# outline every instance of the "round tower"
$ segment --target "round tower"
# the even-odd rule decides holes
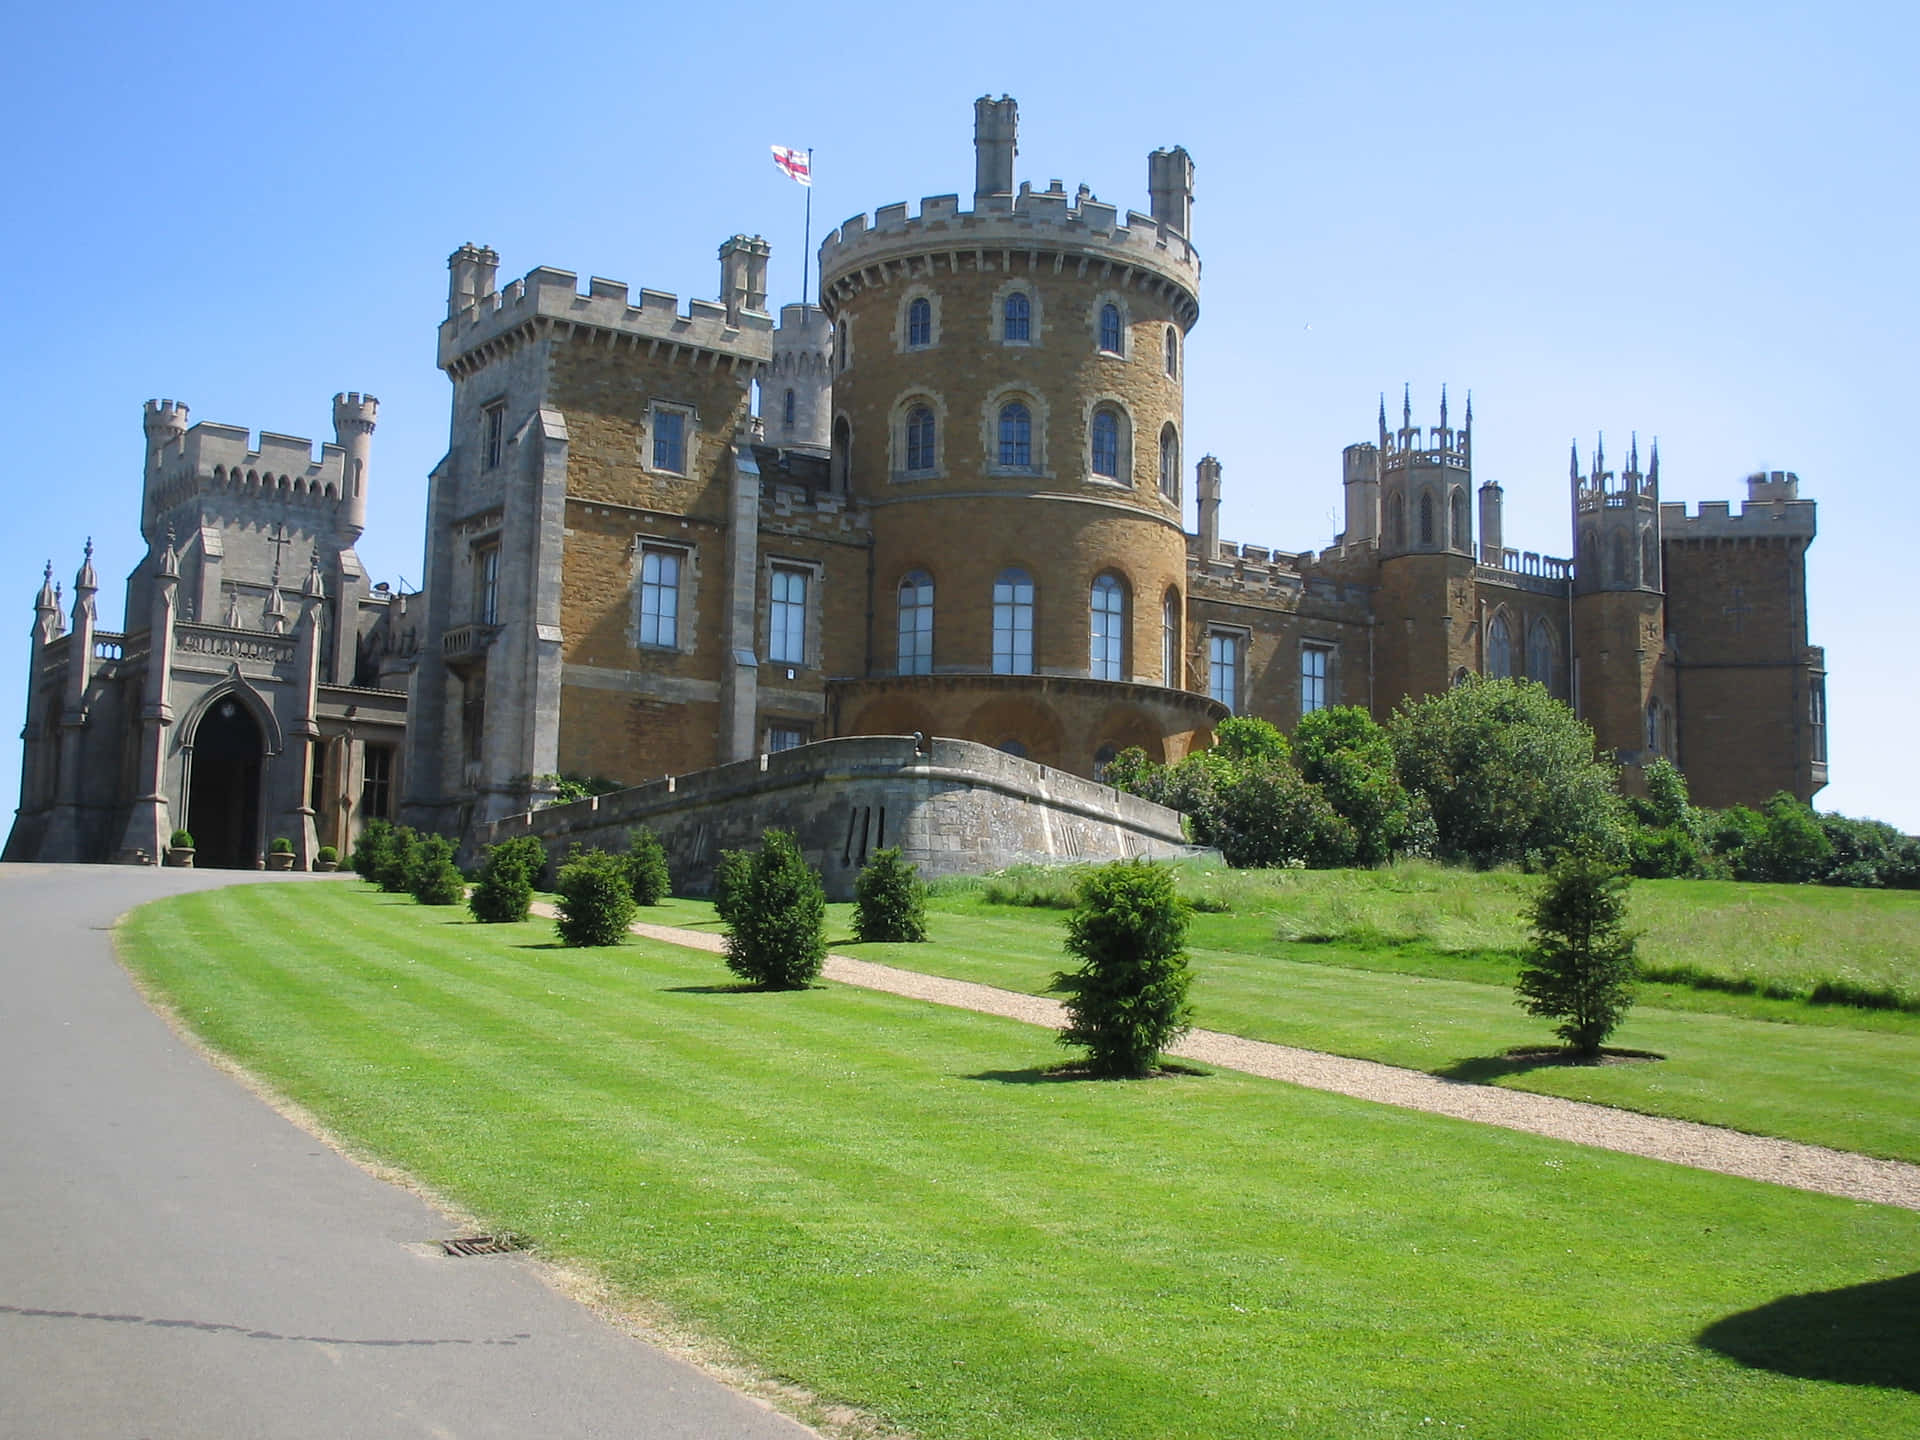
[[[142,528],[143,535],[150,543],[156,538],[154,527],[157,519],[156,496],[166,463],[166,452],[183,444],[188,427],[189,410],[187,405],[168,399],[150,399],[146,404],[143,416],[146,452],[144,470]]]
[[[345,453],[342,482],[341,527],[351,544],[364,531],[366,521],[368,466],[378,407],[377,398],[349,391],[333,398],[333,415],[337,443]]]
[[[1199,315],[1200,258],[1174,221],[1190,200],[1191,166],[1183,152],[1156,152],[1148,167],[1161,217],[1123,212],[1055,179],[1044,192],[1012,179],[1018,107],[1007,98],[977,102],[975,209],[962,212],[957,195],[927,198],[913,217],[903,203],[849,219],[821,244],[821,307],[832,328],[831,448],[835,480],[873,508],[875,598],[890,613],[897,590],[918,606],[929,585],[935,614],[930,650],[886,622],[875,627],[872,673],[1065,677],[1164,686],[1166,615],[1183,613],[1187,557],[1181,510],[1184,344]],[[1094,757],[1076,754],[1066,721],[1054,741],[1027,737],[1050,722],[1033,716],[1027,729],[1009,720],[1005,739],[983,729],[972,736],[1090,774]]]
[[[833,381],[831,364],[833,326],[823,308],[814,305],[788,304],[781,307],[778,326],[773,334],[773,357],[761,386],[761,419],[768,444],[827,450],[832,412]]]

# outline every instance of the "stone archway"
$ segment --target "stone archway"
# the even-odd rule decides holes
[[[216,700],[199,719],[193,738],[186,825],[195,840],[197,867],[252,869],[260,862],[260,809],[265,748],[260,726],[244,703],[231,694]]]

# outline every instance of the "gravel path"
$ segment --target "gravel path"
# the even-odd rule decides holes
[[[1496,1086],[1449,1081],[1424,1072],[1196,1029],[1168,1053],[1172,1056],[1370,1101],[1434,1113],[1800,1189],[1920,1210],[1920,1166]],[[1065,1023],[1060,1002],[976,983],[931,976],[840,955],[829,955],[822,975],[841,983],[1057,1029]],[[718,953],[724,948],[719,935],[641,922],[632,926],[633,933],[667,943]]]

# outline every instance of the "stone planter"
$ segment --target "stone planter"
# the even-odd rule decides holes
[[[177,868],[193,868],[195,851],[194,847],[168,846],[165,852],[165,866]]]
[[[296,857],[292,852],[269,852],[267,856],[267,869],[274,871],[288,871],[293,868]]]
[[[339,862],[335,860],[316,860],[313,864],[314,871],[324,873],[336,872]]]

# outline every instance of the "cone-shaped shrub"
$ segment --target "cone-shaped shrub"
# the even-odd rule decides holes
[[[556,880],[559,937],[568,946],[610,946],[622,943],[636,911],[626,859],[597,849],[575,853],[559,870]]]
[[[1096,1075],[1120,1077],[1148,1075],[1159,1053],[1189,1029],[1192,1009],[1186,1001],[1191,977],[1183,947],[1189,909],[1176,892],[1171,870],[1142,860],[1108,864],[1084,876],[1077,889],[1077,905],[1067,921],[1066,949],[1082,962],[1078,970],[1056,974],[1054,990],[1066,992],[1069,1024],[1060,1035],[1061,1044],[1083,1046],[1089,1051],[1087,1065]]]
[[[379,853],[373,878],[384,892],[398,894],[411,893],[411,882],[417,836],[410,827],[401,826],[393,829]]]
[[[925,887],[916,867],[905,860],[899,847],[876,850],[855,878],[857,908],[854,918],[855,937],[861,942],[921,942],[926,940]]]
[[[1518,1002],[1531,1014],[1560,1020],[1554,1032],[1582,1057],[1598,1057],[1603,1043],[1631,1007],[1637,971],[1634,936],[1623,927],[1629,882],[1616,866],[1591,849],[1581,848],[1567,854],[1552,867],[1540,892],[1522,914],[1533,924],[1534,938],[1517,983]]]
[[[711,897],[718,918],[725,924],[731,924],[736,900],[744,894],[753,859],[752,852],[740,850],[722,850],[716,860],[711,890]]]
[[[480,875],[469,896],[469,907],[476,920],[486,923],[519,923],[528,917],[535,877],[545,862],[544,847],[535,838],[522,836],[488,847]]]
[[[410,876],[410,890],[417,902],[429,905],[454,905],[460,903],[465,894],[464,878],[454,863],[452,844],[443,836],[430,834],[419,838],[414,847],[414,861]]]
[[[825,897],[821,879],[805,859],[790,833],[769,829],[743,880],[730,892],[727,904],[726,963],[731,971],[742,978],[769,989],[802,989],[818,976],[825,957]]]
[[[630,832],[630,847],[626,858],[629,869],[632,893],[637,905],[656,906],[670,893],[670,876],[665,852],[659,839],[644,827],[637,827]]]

